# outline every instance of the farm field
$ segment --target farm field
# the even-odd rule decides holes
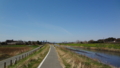
[[[113,44],[103,43],[99,43],[89,44],[91,43],[87,44],[77,44],[73,43],[70,43],[66,44],[58,44],[61,45],[72,46],[84,48],[91,49],[100,50],[113,51],[120,52],[120,44]]]
[[[5,46],[0,46],[0,60],[1,60],[14,56],[25,52],[35,48],[39,46],[35,45],[29,45],[31,46],[25,45],[3,45]]]

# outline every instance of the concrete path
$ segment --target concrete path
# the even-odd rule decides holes
[[[42,61],[40,65],[38,68],[62,68],[62,66],[61,66],[59,61],[58,58],[56,51],[54,47],[55,46],[50,45],[50,49],[48,54],[44,60],[43,59],[43,63]]]

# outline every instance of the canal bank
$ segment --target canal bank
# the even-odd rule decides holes
[[[62,62],[65,66],[65,68],[111,68],[111,67],[105,64],[101,63],[97,62],[99,61],[93,60],[83,55],[78,54],[74,52],[63,46],[55,45],[56,48],[59,55],[62,60]]]
[[[111,65],[117,68],[120,67],[120,60],[119,62],[120,58],[120,54],[115,52],[104,51],[100,50],[96,50],[86,49],[78,47],[73,47],[67,46],[69,47],[65,47],[67,48],[72,51],[73,51],[78,54],[83,55],[90,58],[98,61],[99,62],[109,65]]]

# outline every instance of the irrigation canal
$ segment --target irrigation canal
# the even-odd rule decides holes
[[[90,58],[95,59],[96,59],[100,62],[106,64],[111,65],[117,68],[120,67],[120,53],[112,52],[104,51],[92,50],[86,49],[75,47],[66,47],[69,49],[79,54],[84,55]],[[60,45],[55,44],[58,46]]]
[[[78,48],[70,47],[66,47],[68,48],[79,54],[81,54],[91,58],[96,59],[101,62],[105,64],[108,64],[116,67],[120,67],[120,53],[111,52],[101,51],[91,50]]]

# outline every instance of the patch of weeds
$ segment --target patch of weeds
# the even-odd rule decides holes
[[[64,59],[62,59],[64,64],[65,64],[65,68],[70,68],[71,66],[71,65],[67,63]]]

